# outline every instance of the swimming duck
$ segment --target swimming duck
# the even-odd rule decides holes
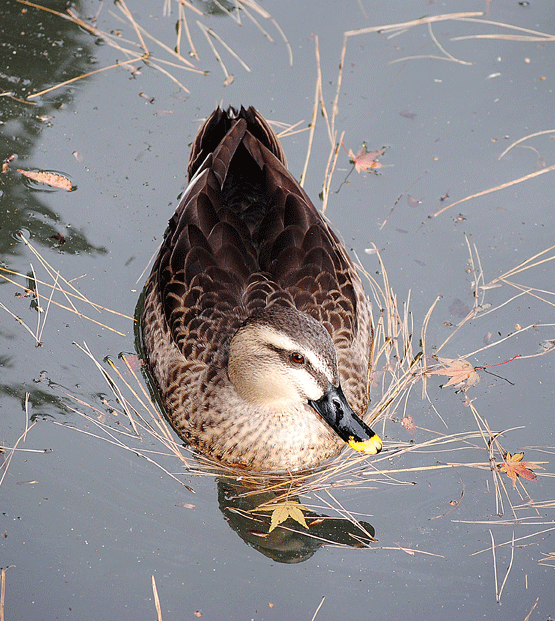
[[[372,338],[369,304],[356,270],[342,245],[288,169],[284,153],[275,132],[253,106],[239,111],[216,109],[200,128],[192,147],[188,169],[189,182],[169,226],[147,283],[141,326],[146,360],[157,384],[165,412],[178,434],[193,447],[224,465],[265,472],[279,472],[312,469],[350,445],[353,449],[373,455],[382,449],[381,439],[361,420],[369,404],[369,379]]]

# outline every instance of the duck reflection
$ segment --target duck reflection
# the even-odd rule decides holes
[[[295,492],[295,485],[278,485],[276,490],[270,484],[258,489],[241,483],[238,479],[222,478],[217,481],[219,507],[231,528],[249,545],[276,562],[287,563],[298,563],[309,559],[323,545],[337,545],[358,548],[366,547],[374,541],[375,529],[370,523],[327,516],[304,508]],[[287,507],[295,507],[300,506],[306,527],[294,518],[290,517],[272,529],[272,513]]]

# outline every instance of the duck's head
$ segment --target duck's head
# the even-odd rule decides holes
[[[234,335],[230,343],[228,365],[228,375],[238,393],[245,401],[262,410],[285,413],[297,409],[302,405],[308,405],[318,415],[346,442],[355,450],[369,454],[376,454],[383,448],[380,438],[352,410],[341,388],[336,353],[333,341],[323,325],[308,315],[293,308],[274,306],[257,313],[249,318]]]

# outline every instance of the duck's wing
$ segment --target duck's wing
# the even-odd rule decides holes
[[[247,135],[243,142],[265,172],[264,188],[266,193],[267,210],[255,233],[260,271],[271,275],[271,280],[279,286],[266,303],[287,303],[292,298],[295,307],[320,321],[330,333],[335,345],[343,388],[353,409],[362,415],[366,412],[369,401],[368,391],[372,340],[369,302],[365,295],[362,283],[356,269],[341,243],[295,179],[273,154]]]
[[[321,321],[335,342],[345,392],[355,410],[364,414],[367,403],[367,379],[370,342],[367,302],[357,273],[343,247],[287,168],[279,141],[267,123],[252,107],[239,113],[216,110],[203,126],[195,140],[189,165],[190,183],[172,219],[153,269],[149,286],[156,289],[171,339],[186,357],[221,364],[225,345],[244,320],[257,309],[274,304],[294,306]]]

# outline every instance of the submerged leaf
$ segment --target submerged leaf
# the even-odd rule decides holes
[[[469,387],[479,382],[480,378],[474,367],[468,362],[464,360],[443,358],[438,357],[437,359],[440,365],[428,369],[427,374],[436,374],[448,376],[450,379],[445,386],[456,386],[464,384]]]
[[[555,340],[546,340],[539,343],[539,353],[547,353],[551,351],[555,350]]]
[[[55,235],[50,236],[50,239],[52,239],[58,242],[60,247],[61,246],[64,245],[66,240],[64,236],[60,233],[58,233]]]
[[[407,415],[402,418],[401,422],[403,425],[411,435],[415,435],[414,434],[416,430],[416,426],[413,419],[411,415]]]

